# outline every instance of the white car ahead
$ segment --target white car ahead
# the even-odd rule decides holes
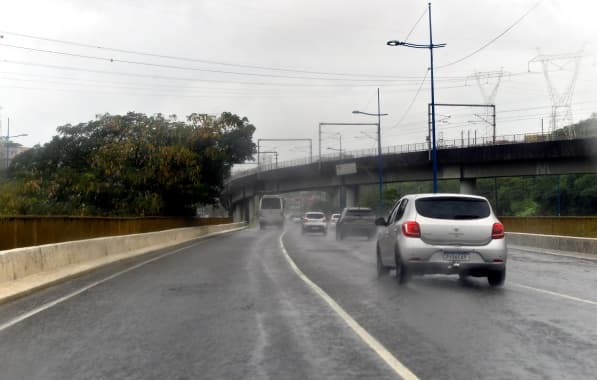
[[[395,268],[397,280],[400,284],[407,282],[411,275],[438,274],[458,274],[462,276],[487,277],[490,286],[500,286],[505,282],[507,254],[504,227],[494,214],[487,199],[479,196],[456,194],[418,194],[405,196],[397,202],[386,219],[378,218],[375,223],[382,227],[377,239],[377,269],[379,275],[387,274],[390,268]]]
[[[305,234],[307,232],[320,232],[324,234],[322,235],[327,235],[327,223],[325,214],[322,212],[306,212],[303,217],[302,230],[302,234]]]

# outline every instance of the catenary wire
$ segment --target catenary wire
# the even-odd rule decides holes
[[[440,69],[454,65],[464,61],[480,52],[492,44],[506,34],[516,26],[543,2],[545,0],[541,0],[537,2],[530,8],[512,24],[499,34],[483,45],[479,48],[461,58],[446,64],[442,65],[436,66],[436,69]]]

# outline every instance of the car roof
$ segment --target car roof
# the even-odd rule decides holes
[[[470,198],[473,198],[487,201],[487,198],[486,198],[482,196],[467,194],[455,193],[421,193],[419,194],[408,194],[403,197],[406,197],[416,199],[422,198],[445,197]]]
[[[348,207],[345,209],[350,210],[363,210],[372,211],[372,209],[368,207]]]

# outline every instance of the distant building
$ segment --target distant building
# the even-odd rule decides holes
[[[9,141],[7,142],[3,142],[0,146],[0,168],[4,169],[8,167],[14,158],[19,154],[26,151],[30,148],[14,142]]]

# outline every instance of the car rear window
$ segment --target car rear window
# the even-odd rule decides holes
[[[281,209],[281,203],[282,203],[280,198],[263,198],[261,202],[261,209]]]
[[[324,214],[322,213],[312,212],[314,213],[308,213],[304,216],[309,219],[319,219],[324,218]]]
[[[432,197],[428,198],[420,198],[415,201],[415,205],[417,213],[425,217],[437,219],[451,219],[455,220],[472,219],[479,219],[488,217],[490,214],[490,208],[488,202],[482,199],[473,198],[451,197]]]
[[[371,209],[356,209],[350,210],[349,208],[346,213],[347,216],[356,216],[360,217],[367,216],[373,216],[373,213]]]

